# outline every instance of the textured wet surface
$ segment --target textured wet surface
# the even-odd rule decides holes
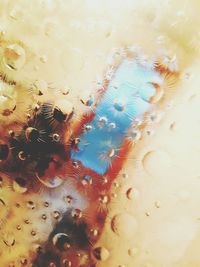
[[[199,244],[199,120],[198,116],[199,106],[199,30],[198,1],[187,2],[165,1],[160,4],[156,1],[144,1],[137,3],[130,1],[56,1],[44,0],[15,2],[10,0],[0,2],[0,79],[1,161],[0,195],[0,266],[63,266],[152,267],[197,267],[200,263],[198,248]],[[93,138],[86,139],[84,144],[94,142],[89,164],[84,163],[89,154],[78,158],[82,162],[70,160],[69,151],[79,154],[84,131],[89,134],[94,125],[87,124],[96,120],[90,116],[96,110],[102,114],[95,123],[100,127],[108,122],[109,135],[99,133],[98,138],[112,137],[112,131],[121,138],[114,138],[115,150],[110,141],[106,145],[106,159],[116,157],[118,161],[113,167],[114,171],[101,175],[108,169],[106,164],[97,165],[97,154],[100,148]],[[142,67],[132,74],[135,80],[123,87],[124,94],[113,93],[118,87],[118,81],[113,79],[112,75],[123,60],[136,58]],[[136,83],[140,89],[138,98],[145,102],[150,98],[154,108],[145,114],[143,118],[135,117],[135,106],[128,95]],[[163,81],[160,87],[157,75],[155,84],[148,76],[152,67],[160,71]],[[130,100],[129,115],[122,120],[118,116]],[[134,127],[125,134],[120,131],[129,128],[129,117],[135,118]],[[150,84],[140,84],[140,75],[144,76],[143,82],[151,80]],[[42,115],[35,120],[33,113],[40,114],[42,108]],[[121,146],[121,141],[125,137],[126,143]],[[121,125],[120,130],[116,126],[119,121]],[[112,101],[112,110],[107,106]]]

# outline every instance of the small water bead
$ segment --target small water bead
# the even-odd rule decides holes
[[[133,127],[137,127],[142,125],[143,123],[143,119],[141,118],[135,118],[133,122]]]
[[[116,150],[113,148],[112,148],[108,151],[107,156],[110,158],[114,158],[116,155]]]
[[[21,226],[19,225],[18,224],[16,228],[19,232],[21,230]]]
[[[41,218],[45,221],[47,218],[46,214],[42,214]]]
[[[49,177],[47,181],[42,178],[41,176],[41,179],[37,173],[36,175],[37,179],[45,186],[49,188],[56,188],[60,186],[63,182],[63,178],[62,180],[59,176],[52,177],[50,179]]]
[[[32,230],[31,233],[32,236],[36,236],[36,231]]]
[[[87,124],[88,125],[84,125],[83,130],[84,128],[84,131],[88,132],[92,130],[92,126]]]
[[[5,64],[8,68],[13,70],[17,70],[21,69],[24,65],[26,61],[26,53],[23,47],[18,44],[14,43],[7,46],[4,51],[4,55],[3,60]]]
[[[113,198],[117,198],[119,196],[115,193],[111,193],[111,197]]]
[[[103,184],[107,184],[109,179],[107,176],[103,176],[105,177],[102,177],[102,180]]]
[[[46,63],[48,59],[46,55],[42,55],[40,58],[40,60],[42,63]]]
[[[109,130],[111,130],[116,129],[116,125],[113,121],[111,124],[110,122],[108,126]]]
[[[37,244],[34,244],[34,248],[33,246],[34,250],[38,253],[41,253],[42,252],[42,248],[41,245]]]
[[[63,267],[72,267],[72,262],[66,259],[65,259],[62,261]]]
[[[53,134],[52,138],[54,142],[59,142],[61,138],[60,139],[60,135],[55,133],[56,134]]]
[[[85,175],[82,180],[82,184],[85,186],[88,185],[92,185],[93,181],[91,176],[87,175]]]
[[[61,216],[61,215],[59,211],[55,211],[53,212],[53,216],[57,221]]]
[[[134,193],[133,188],[129,188],[126,192],[126,195],[129,200],[132,200],[134,197]]]
[[[27,157],[25,152],[24,151],[20,151],[18,154],[18,157],[21,161],[25,161]]]
[[[107,118],[102,116],[102,117],[99,118],[98,122],[98,126],[101,128],[105,127],[107,125],[108,121],[108,119]]]
[[[48,89],[48,85],[46,81],[42,80],[36,80],[33,84],[33,89],[37,95],[44,95],[42,94],[47,93]]]
[[[119,100],[115,100],[115,101],[113,105],[115,109],[119,112],[125,111],[124,110],[126,105],[125,104],[125,103]]]
[[[77,161],[73,161],[72,164],[75,169],[78,169],[79,167],[79,163]]]
[[[109,197],[106,195],[100,195],[98,199],[99,203],[103,204],[107,204],[109,201]]]
[[[80,220],[82,218],[83,214],[81,210],[77,208],[75,209],[73,209],[71,213],[72,218],[74,218],[76,220]]]
[[[115,181],[113,184],[115,188],[119,188],[120,186],[120,184],[119,183]]]
[[[129,175],[127,173],[123,173],[122,176],[124,179],[128,179]]]
[[[36,206],[34,202],[32,201],[28,201],[27,203],[27,207],[33,210],[33,208],[34,210]]]
[[[154,129],[149,128],[148,127],[145,131],[148,136],[150,136],[154,135],[155,131]]]
[[[132,129],[130,132],[129,137],[132,139],[130,140],[136,141],[140,140],[142,135],[141,133],[142,132],[136,129]]]
[[[160,208],[161,204],[160,201],[155,201],[155,203],[154,203],[156,208]]]
[[[64,233],[58,233],[54,235],[52,239],[52,241],[53,245],[59,249],[60,250],[67,250],[71,247],[70,243],[71,243],[70,239],[68,235]]]
[[[80,99],[82,103],[86,106],[91,107],[93,105],[94,101],[94,96],[92,95],[87,96],[89,97],[82,98]]]
[[[15,244],[16,243],[14,235],[11,233],[5,233],[5,237],[2,238],[2,240],[7,247],[13,247]]]
[[[47,207],[49,207],[49,202],[44,202],[44,206]]]
[[[28,264],[28,260],[26,258],[22,258],[20,262],[23,266],[26,266]]]
[[[13,183],[13,187],[14,191],[20,193],[24,193],[28,190],[26,181],[22,178],[21,177],[17,177],[14,181]]]
[[[93,254],[96,259],[100,261],[104,261],[108,259],[110,255],[109,251],[105,248],[103,247],[98,247],[93,250]]]
[[[130,248],[128,251],[128,255],[131,257],[135,257],[138,253],[138,251],[139,251],[137,247],[132,247],[134,248]]]
[[[71,204],[73,200],[73,197],[69,195],[68,195],[64,197],[64,201],[69,204]]]
[[[121,213],[114,216],[111,222],[111,228],[113,231],[115,233],[121,237],[128,239],[132,237],[132,236],[136,234],[138,228],[138,224],[136,220],[130,214],[126,213]]]
[[[97,237],[99,235],[99,231],[98,230],[94,228],[95,229],[91,229],[90,232],[91,236],[93,237]]]
[[[9,130],[8,132],[9,136],[13,138],[15,136],[15,132],[13,130]]]
[[[40,136],[40,134],[38,130],[38,129],[31,127],[27,127],[25,131],[25,136],[27,140],[27,141],[32,142],[33,142],[37,141]]]

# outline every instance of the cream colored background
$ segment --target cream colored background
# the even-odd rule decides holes
[[[91,91],[96,89],[112,59],[112,55],[117,49],[127,46],[140,46],[148,54],[156,54],[159,47],[163,47],[172,56],[176,55],[180,69],[181,77],[178,85],[169,92],[165,92],[167,101],[165,106],[159,108],[158,114],[162,115],[160,121],[154,123],[148,127],[149,132],[145,131],[141,139],[130,154],[122,172],[113,187],[112,201],[109,207],[109,217],[99,244],[109,251],[109,258],[98,265],[104,267],[200,267],[200,164],[200,112],[199,47],[200,43],[199,18],[200,5],[198,1],[185,1],[173,0],[169,1],[133,0],[51,0],[0,0],[0,28],[2,37],[12,43],[23,43],[26,59],[17,71],[8,70],[2,65],[1,70],[14,80],[24,80],[28,86],[37,80],[42,83],[44,88],[50,87],[62,90],[70,90],[68,100],[73,103],[77,112],[81,112],[79,98],[87,96]],[[11,252],[7,258],[2,258],[2,267],[18,252]],[[110,228],[113,223],[115,232]],[[19,251],[27,250],[26,246]]]

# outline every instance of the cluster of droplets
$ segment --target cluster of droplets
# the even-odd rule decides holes
[[[1,136],[0,149],[0,167],[1,171],[0,184],[1,197],[0,202],[2,209],[0,220],[0,227],[5,233],[2,239],[5,252],[12,251],[16,258],[10,259],[9,267],[26,266],[45,267],[71,267],[75,266],[94,267],[98,261],[106,261],[110,255],[109,249],[95,245],[101,234],[109,209],[110,202],[118,197],[118,193],[109,192],[112,183],[117,191],[120,185],[117,181],[113,182],[119,171],[99,175],[95,172],[84,167],[81,162],[70,158],[70,151],[78,151],[81,146],[87,146],[79,135],[83,132],[88,133],[94,130],[91,120],[99,103],[115,73],[115,69],[125,58],[134,56],[141,66],[154,66],[164,76],[177,72],[176,58],[162,57],[156,63],[144,56],[138,55],[138,48],[132,47],[116,50],[110,60],[109,67],[102,82],[98,81],[96,85],[97,89],[97,95],[85,93],[80,96],[80,103],[84,108],[84,115],[76,121],[77,117],[73,105],[67,99],[70,90],[61,90],[60,98],[49,101],[47,96],[49,89],[45,81],[36,81],[28,87],[10,79],[12,72],[20,69],[26,62],[26,49],[21,43],[4,43],[3,68],[6,75],[0,75],[0,99],[1,103],[0,114],[0,120],[7,128]],[[160,114],[153,112],[142,118],[134,118],[132,126],[126,134],[125,139],[129,146],[141,139],[145,124],[151,125],[160,120]],[[118,235],[129,235],[122,225],[128,220],[137,229],[136,221],[127,215],[118,214],[112,218],[111,226],[112,231]],[[112,141],[108,140],[104,144],[107,150],[100,155],[100,160],[112,162],[116,159],[121,148],[113,146]],[[111,137],[113,132],[117,130],[117,125],[115,121],[109,121],[107,117],[102,115],[98,119],[95,127],[102,129],[106,128]],[[112,105],[112,111],[118,116],[124,112],[126,105],[121,99],[117,99]],[[155,84],[156,94],[151,98],[152,103],[157,103],[163,96],[162,86]],[[128,200],[133,199],[133,188],[129,188],[126,193]],[[112,85],[115,91],[119,89],[118,83]],[[130,249],[129,254],[133,255],[136,250]],[[25,250],[26,246],[31,248],[29,253]],[[119,158],[122,162],[126,159],[126,154],[124,158]],[[150,130],[146,129],[147,133],[150,136]],[[45,62],[45,56],[40,61]],[[23,249],[17,250],[22,245]],[[26,113],[26,117],[20,117]]]

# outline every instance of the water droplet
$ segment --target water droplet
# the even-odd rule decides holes
[[[64,196],[64,201],[69,204],[71,204],[73,200],[73,197],[69,195],[68,194],[65,198]]]
[[[164,88],[162,86],[156,85],[155,86],[156,91],[155,94],[151,97],[150,102],[154,104],[159,102],[164,95]]]
[[[71,247],[70,243],[70,239],[68,235],[64,233],[57,233],[57,235],[56,233],[52,239],[52,242],[54,246],[58,248],[60,250],[67,250]]]
[[[26,153],[24,151],[20,151],[18,154],[18,158],[22,161],[25,161],[27,157],[26,158]]]
[[[136,234],[138,226],[137,222],[130,214],[126,213],[122,213],[113,217],[112,221],[111,222],[111,227],[113,231],[114,232],[121,237],[127,239],[131,238],[132,236]]]
[[[134,196],[133,188],[129,188],[126,193],[127,198],[130,200],[131,200],[135,197]]]
[[[47,61],[47,56],[46,55],[42,55],[40,58],[40,60],[42,63],[46,63]]]
[[[128,251],[129,256],[131,257],[135,257],[138,253],[138,248],[136,247],[132,247],[134,248],[130,248]]]
[[[132,129],[130,132],[129,137],[130,137],[132,141],[137,141],[141,139],[141,132],[140,131],[136,129]]]
[[[98,230],[94,228],[95,229],[91,229],[90,232],[90,234],[91,236],[96,238],[99,234]]]
[[[100,195],[98,199],[99,201],[99,203],[103,204],[107,204],[109,201],[109,199],[107,195]]]
[[[46,81],[42,80],[36,80],[33,84],[33,89],[37,95],[44,95],[42,94],[47,93],[48,89],[48,85]]]
[[[108,121],[108,119],[107,118],[102,116],[102,117],[99,118],[98,122],[98,126],[101,128],[105,127],[107,125]]]
[[[123,101],[117,100],[116,100],[113,105],[114,105],[114,107],[117,111],[121,112],[124,111],[125,107],[125,103],[121,102]]]
[[[29,219],[25,219],[24,222],[26,224],[30,224],[30,220]]]
[[[41,216],[44,221],[48,218],[47,217],[46,214],[42,214],[42,216]]]
[[[163,173],[165,173],[169,172],[171,165],[171,159],[167,152],[159,150],[155,151],[150,151],[145,154],[142,160],[142,162],[143,166],[147,173],[148,173],[152,176],[161,176],[162,178]]]
[[[5,64],[8,68],[13,70],[17,70],[21,69],[24,65],[26,60],[26,54],[24,48],[22,47],[18,44],[11,44],[7,46],[4,51],[4,57],[3,59]]]
[[[35,128],[31,127],[27,127],[25,131],[25,136],[27,140],[27,141],[32,142],[33,142],[37,141],[40,135],[38,130]]]
[[[17,225],[16,229],[20,231],[21,230],[21,226],[19,225]]]
[[[76,220],[80,220],[81,219],[83,215],[81,210],[77,208],[75,209],[73,209],[71,213],[72,218]]]
[[[32,230],[31,233],[32,236],[35,236],[36,235],[36,231]]]
[[[28,201],[27,203],[27,207],[33,210],[33,208],[34,210],[36,206],[34,202],[32,201]]]
[[[114,187],[119,188],[119,186],[120,186],[118,182],[115,182],[113,183]]]
[[[65,259],[61,262],[63,263],[63,267],[72,267],[72,262],[66,259]]]
[[[26,258],[22,258],[20,262],[20,263],[24,266],[28,264],[28,260]]]
[[[110,254],[108,250],[106,248],[102,247],[98,247],[93,250],[93,254],[96,259],[100,261],[104,261],[108,259]]]
[[[85,175],[82,180],[82,184],[85,186],[88,185],[92,185],[92,183],[93,181],[91,176],[89,175]]]
[[[56,188],[60,186],[62,183],[63,185],[63,179],[61,179],[61,178],[57,176],[50,178],[46,179],[48,180],[44,179],[43,181],[42,177],[41,179],[37,173],[36,175],[37,179],[45,186],[49,188]]]
[[[109,126],[109,130],[111,130],[116,129],[116,125],[113,121],[112,123],[109,123],[108,128]]]
[[[26,181],[22,178],[20,177],[18,177],[18,179],[17,177],[13,183],[13,187],[14,191],[20,193],[24,193],[28,190]]]
[[[80,99],[83,104],[89,107],[93,105],[94,101],[94,96],[92,95],[88,95],[90,96],[84,96],[80,98],[82,99]]]
[[[160,208],[161,204],[160,201],[156,201],[155,203],[155,207],[158,208]]]
[[[53,216],[57,221],[59,219],[61,215],[60,216],[60,212],[56,211],[53,212]]]
[[[128,177],[129,177],[127,173],[123,173],[122,176],[124,179],[128,179]]]
[[[48,202],[44,202],[44,206],[47,207],[49,207],[49,203]]]
[[[56,134],[53,134],[52,138],[54,142],[59,142],[60,140],[60,135],[55,133]]]

